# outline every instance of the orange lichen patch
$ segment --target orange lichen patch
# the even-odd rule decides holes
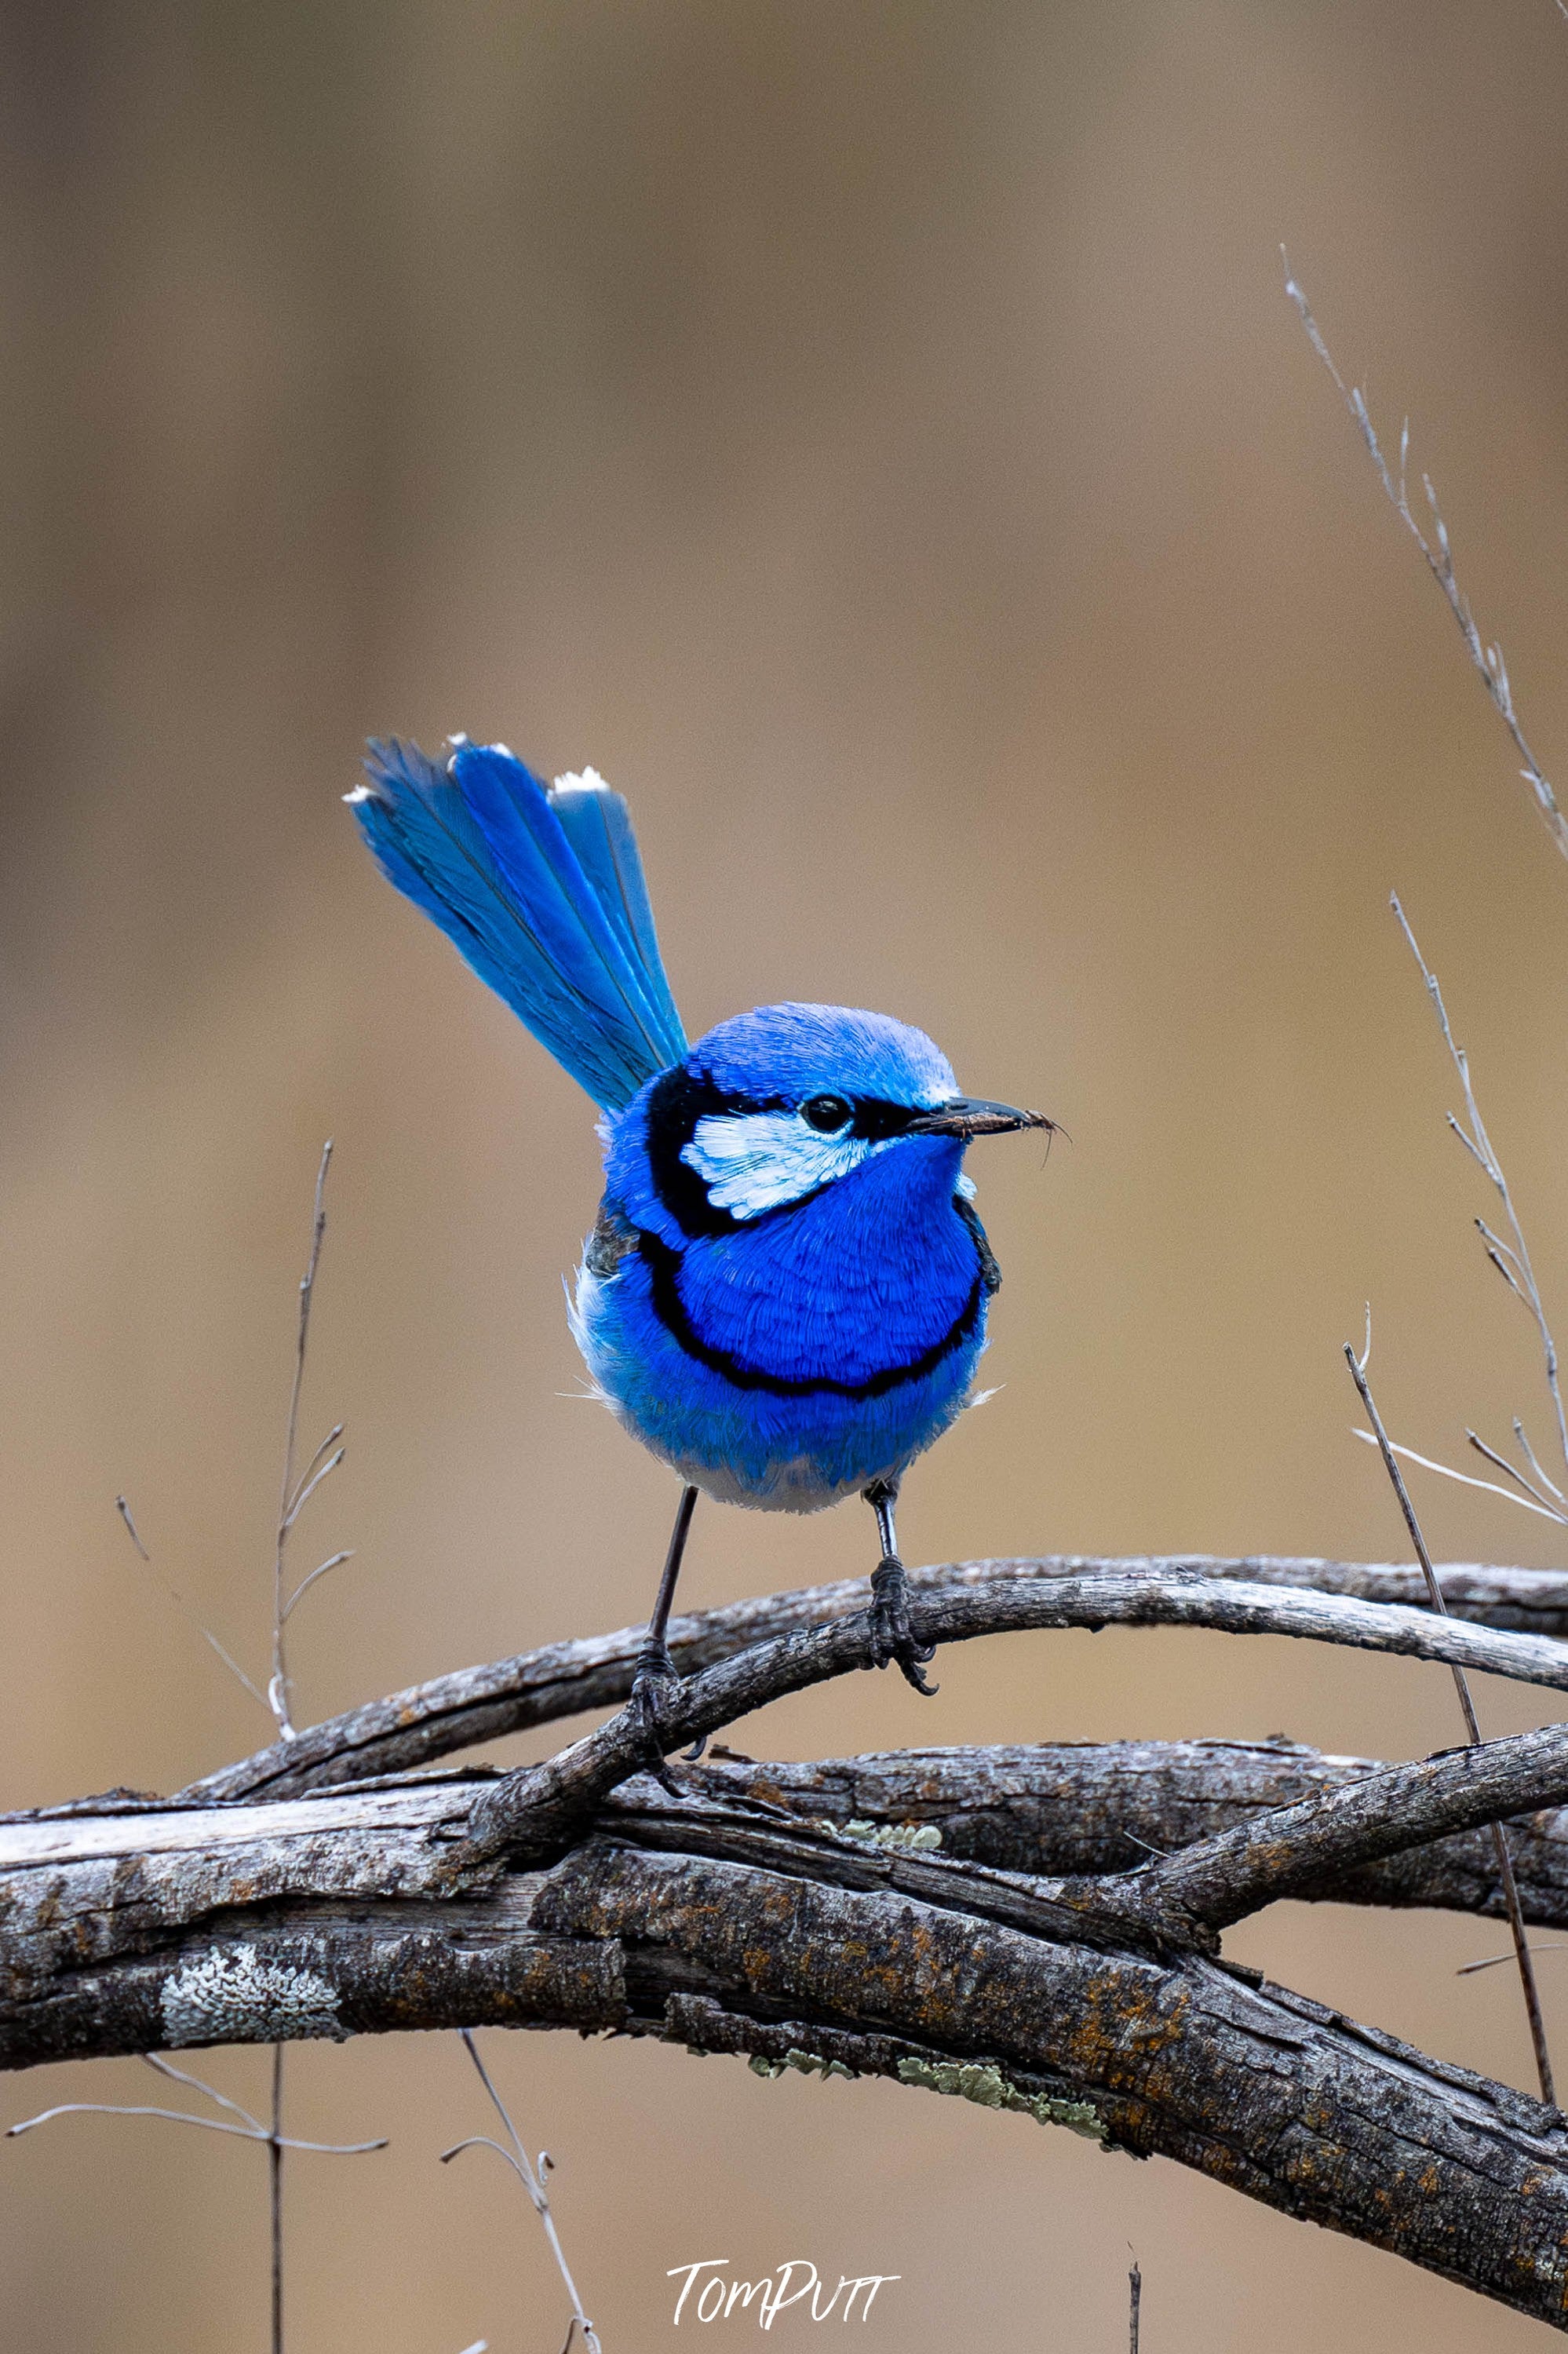
[[[1169,1982],[1123,1967],[1093,1970],[1086,1984],[1084,2009],[1069,2028],[1066,2045],[1076,2069],[1096,2081],[1115,2084],[1126,2075],[1129,2063],[1136,2062],[1139,2074],[1148,2058],[1180,2041],[1186,2030],[1192,1998],[1184,1987],[1169,1992]]]

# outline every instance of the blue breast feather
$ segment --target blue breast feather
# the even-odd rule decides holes
[[[549,790],[503,746],[475,746],[460,738],[444,770],[412,745],[395,738],[370,745],[366,785],[351,799],[361,830],[387,877],[435,921],[468,961],[599,1105],[611,1112],[629,1105],[647,1078],[679,1060],[687,1044],[664,973],[633,831],[622,799],[599,783],[566,779]]]
[[[756,1320],[747,1337],[752,1368],[765,1367],[772,1341],[782,1342],[778,1361],[810,1374],[818,1364],[830,1367],[825,1385],[739,1387],[728,1373],[694,1357],[673,1332],[653,1301],[653,1274],[644,1255],[633,1248],[607,1279],[581,1271],[573,1320],[578,1343],[602,1395],[629,1429],[685,1477],[724,1500],[764,1508],[813,1511],[884,1478],[895,1478],[947,1429],[969,1401],[976,1364],[986,1344],[986,1307],[975,1241],[948,1205],[945,1218],[920,1222],[932,1239],[951,1240],[958,1278],[945,1303],[953,1310],[936,1342],[959,1329],[948,1346],[916,1348],[939,1320],[917,1264],[918,1232],[910,1231],[901,1281],[840,1286],[829,1258],[817,1268],[810,1318]],[[694,1326],[723,1295],[722,1268],[710,1266],[706,1281],[691,1286]],[[866,1322],[868,1304],[880,1294],[910,1355],[900,1359],[893,1331]],[[857,1328],[853,1357],[836,1350],[834,1300],[842,1299],[844,1320]],[[847,1364],[869,1370],[863,1394],[843,1394]],[[735,1332],[735,1320],[720,1319],[721,1328]]]

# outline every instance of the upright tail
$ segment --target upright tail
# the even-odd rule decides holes
[[[562,778],[548,790],[504,746],[480,747],[458,737],[444,771],[410,742],[370,740],[366,782],[346,797],[373,854],[388,880],[426,912],[567,1072],[607,1110],[624,1108],[648,1077],[682,1058],[687,1044],[662,965],[633,829],[624,801],[591,771]]]

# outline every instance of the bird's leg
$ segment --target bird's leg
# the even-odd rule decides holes
[[[652,1619],[637,1659],[630,1703],[638,1719],[651,1769],[669,1787],[663,1762],[667,1748],[662,1737],[663,1706],[678,1678],[665,1638],[698,1490],[691,1484],[683,1488],[668,1548]],[[701,1743],[693,1754],[700,1754]]]
[[[871,1581],[870,1636],[873,1665],[881,1668],[895,1660],[909,1685],[926,1696],[933,1696],[936,1689],[926,1681],[920,1670],[935,1656],[935,1645],[921,1645],[916,1638],[906,1573],[897,1552],[894,1513],[897,1492],[896,1481],[876,1480],[862,1493],[875,1513],[884,1553]]]

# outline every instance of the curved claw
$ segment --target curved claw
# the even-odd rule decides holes
[[[935,1657],[935,1645],[918,1643],[915,1634],[906,1572],[896,1555],[886,1555],[871,1578],[872,1600],[869,1615],[870,1646],[873,1664],[880,1669],[895,1662],[908,1684],[924,1697],[935,1696],[938,1688],[927,1681],[920,1670]]]

